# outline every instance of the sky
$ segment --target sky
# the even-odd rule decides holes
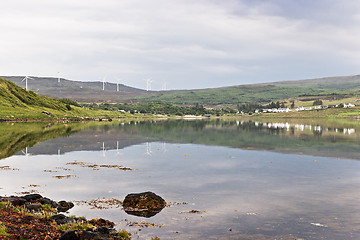
[[[196,89],[288,80],[295,80],[334,76],[360,74],[360,0],[148,0],[12,0],[1,2],[0,27],[0,76],[46,76],[59,77],[79,81],[98,81],[105,79],[109,82],[118,82],[134,87],[146,89],[146,79],[151,79],[151,90],[174,89]]]

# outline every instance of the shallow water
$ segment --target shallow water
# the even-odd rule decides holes
[[[105,123],[83,127],[71,126],[74,131],[66,130],[67,134],[60,137],[38,143],[0,161],[0,166],[8,166],[9,170],[2,170],[0,177],[0,195],[21,194],[27,192],[37,192],[55,200],[80,201],[107,198],[123,199],[129,193],[151,191],[163,197],[170,205],[153,217],[146,218],[129,215],[118,206],[102,206],[106,209],[92,209],[89,205],[79,203],[69,211],[69,215],[78,215],[90,218],[107,218],[133,233],[133,239],[149,239],[157,235],[162,239],[346,239],[360,239],[360,193],[359,130],[355,127],[337,127],[316,126],[290,126],[279,123],[272,128],[269,124],[248,122],[166,121],[156,122]],[[130,222],[141,222],[154,223],[151,227],[128,226]],[[110,165],[121,165],[135,170],[127,171],[106,167]]]

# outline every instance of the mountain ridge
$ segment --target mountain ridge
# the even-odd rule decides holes
[[[255,102],[260,103],[264,103],[281,99],[312,95],[357,94],[360,90],[360,75],[355,75],[328,77],[299,80],[288,80],[282,81],[251,84],[247,84],[213,88],[200,89],[180,90],[151,91],[130,87],[119,83],[120,88],[117,92],[117,84],[107,82],[103,91],[103,83],[99,81],[94,82],[74,81],[61,78],[58,84],[58,78],[52,77],[34,77],[29,83],[30,88],[42,95],[58,98],[67,98],[81,102],[101,102],[118,103],[149,102],[153,101],[158,102],[168,102],[174,104],[194,104],[215,105],[228,104],[251,103]],[[8,79],[21,86],[26,84],[22,80],[25,76],[4,76]]]

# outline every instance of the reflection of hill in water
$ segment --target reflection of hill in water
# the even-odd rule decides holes
[[[78,130],[72,128],[70,125],[62,124],[35,123],[2,123],[0,126],[0,159],[8,157],[23,149],[36,145],[39,142],[44,141],[61,136],[66,136]]]
[[[59,149],[60,149],[61,154],[68,152],[75,151],[98,151],[103,150],[103,145],[106,150],[119,148],[120,149],[130,146],[143,143],[147,141],[146,139],[142,139],[139,137],[133,136],[126,133],[122,133],[121,131],[110,131],[92,130],[86,129],[67,137],[61,137],[57,138],[44,142],[38,143],[36,147],[32,148],[29,150],[33,155],[40,154],[57,154]]]
[[[248,149],[267,150],[285,153],[298,153],[312,155],[347,158],[354,159],[360,159],[360,141],[359,129],[342,127],[337,128],[333,126],[331,128],[327,128],[325,123],[320,125],[315,125],[311,128],[298,129],[295,124],[287,128],[275,127],[270,127],[262,123],[233,121],[211,121],[213,122],[199,121],[188,122],[180,121],[164,121],[155,125],[145,122],[136,126],[128,126],[124,131],[130,131],[136,135],[149,137],[164,141],[201,144],[223,146]],[[350,129],[353,134],[348,134]]]
[[[277,123],[268,124],[252,122],[228,121],[200,121],[165,120],[167,121],[152,121],[121,123],[117,122],[107,123],[89,123],[55,124],[51,126],[31,124],[20,125],[21,131],[15,127],[11,128],[17,138],[9,142],[4,136],[1,143],[2,156],[6,157],[28,146],[36,146],[29,149],[30,154],[57,154],[59,149],[61,153],[72,151],[101,151],[104,145],[106,150],[125,147],[146,142],[159,141],[178,143],[189,143],[222,146],[247,149],[266,150],[285,153],[299,153],[311,155],[360,159],[360,141],[359,128],[333,127],[329,128],[324,125],[308,125]],[[5,133],[4,126],[0,124],[0,131]],[[31,126],[32,131],[26,133],[27,126]],[[11,134],[7,134],[8,138],[13,138]]]

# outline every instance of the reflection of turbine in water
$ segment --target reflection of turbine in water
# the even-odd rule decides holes
[[[22,150],[22,153],[26,156],[30,155],[28,152],[28,147],[26,147],[24,152],[24,150]]]
[[[105,145],[103,141],[103,148],[102,146],[103,152],[103,157],[105,157]]]
[[[162,150],[163,152],[167,152],[166,146],[166,142],[163,142],[162,145]]]
[[[146,155],[151,155],[152,151],[151,153],[151,143],[147,142],[146,147]]]

